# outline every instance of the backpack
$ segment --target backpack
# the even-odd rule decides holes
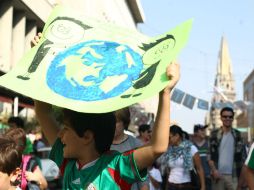
[[[37,163],[35,159],[34,160],[33,156],[29,155],[23,155],[22,160],[22,166],[21,183],[21,189],[24,190],[40,190],[40,189],[39,185],[35,182],[31,181],[27,181],[25,177],[25,172],[28,171],[32,172],[37,165]]]

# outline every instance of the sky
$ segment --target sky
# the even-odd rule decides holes
[[[215,79],[218,57],[222,35],[226,38],[228,44],[235,82],[236,94],[236,100],[243,100],[243,82],[254,68],[254,2],[253,0],[215,0],[211,1],[197,0],[141,0],[141,4],[143,8],[145,16],[145,23],[138,25],[139,31],[151,37],[161,34],[173,28],[183,22],[191,18],[195,19],[194,20],[188,43],[178,56],[178,59],[181,65],[181,78],[177,86],[177,88],[197,98],[210,101],[213,93],[213,87]],[[203,124],[207,111],[199,109],[195,104],[192,110],[176,103],[172,103],[171,110],[171,120],[175,121],[185,130],[191,134],[193,131],[193,125],[197,123]]]

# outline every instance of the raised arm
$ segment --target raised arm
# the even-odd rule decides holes
[[[159,93],[159,101],[157,115],[154,126],[150,143],[146,146],[138,149],[134,152],[134,158],[136,162],[138,169],[141,170],[151,165],[154,161],[157,158],[163,153],[167,150],[169,139],[170,112],[170,95],[171,91],[176,84],[180,77],[179,64],[172,62],[167,68],[166,72],[168,77],[169,77],[170,81],[167,87]]]
[[[52,107],[52,105],[42,102],[36,100],[34,101],[35,107],[35,111],[37,119],[40,125],[45,136],[50,144],[51,145],[53,145],[57,137],[58,131],[59,133],[60,128],[53,114]]]

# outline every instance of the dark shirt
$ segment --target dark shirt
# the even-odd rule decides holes
[[[200,156],[202,165],[205,175],[205,177],[209,177],[210,175],[210,168],[208,162],[208,155],[210,154],[209,149],[209,144],[207,140],[206,140],[204,144],[200,146],[198,146],[194,141],[194,144],[197,148]]]

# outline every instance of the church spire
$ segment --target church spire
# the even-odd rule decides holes
[[[232,69],[231,62],[229,54],[228,44],[224,36],[223,36],[221,40],[221,46],[220,50],[218,63],[217,68],[217,74],[224,75],[232,75]]]
[[[235,91],[235,82],[233,76],[232,66],[230,57],[228,45],[226,40],[225,37],[222,37],[221,41],[221,45],[218,58],[217,71],[215,81],[215,87],[220,89],[223,91],[224,99],[225,102],[225,95],[227,99],[229,101],[234,101],[235,99],[236,94]],[[221,101],[221,99],[220,97],[216,97],[216,101]]]

